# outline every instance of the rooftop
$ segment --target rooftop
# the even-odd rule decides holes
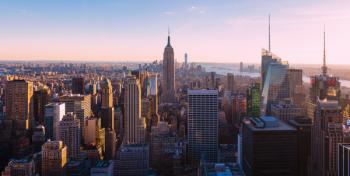
[[[254,131],[296,131],[296,129],[295,128],[280,120],[272,116],[263,116],[265,117],[257,118],[249,118],[249,119],[244,121],[244,122],[248,127],[249,128]]]
[[[340,109],[340,108],[339,104],[337,100],[329,100],[326,99],[322,100],[318,100],[318,106],[320,106],[320,108],[325,110],[330,109],[332,110],[336,109]]]
[[[109,167],[110,163],[111,165],[110,161],[98,161],[95,166],[97,168],[105,168]]]
[[[200,90],[193,90],[189,89],[188,91],[188,95],[206,95],[210,94],[212,95],[216,95],[218,94],[218,90],[208,90],[204,89]]]

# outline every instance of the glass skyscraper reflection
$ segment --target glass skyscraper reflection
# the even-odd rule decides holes
[[[287,62],[275,61],[271,63],[270,63],[267,70],[264,82],[262,93],[262,103],[263,109],[262,107],[263,114],[268,115],[270,114],[271,110],[271,105],[277,103],[282,100],[289,99],[290,97],[289,85],[288,76],[288,72],[289,66]]]

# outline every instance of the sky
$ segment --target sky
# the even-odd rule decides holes
[[[350,64],[350,1],[345,0],[220,0],[0,0],[0,60],[58,60],[107,61],[124,62],[161,60],[168,33],[168,25],[170,29],[171,41],[177,61],[182,62],[184,57],[184,53],[188,53],[190,62],[225,62],[236,63],[242,61],[248,63],[259,63],[261,58],[261,48],[268,48],[268,14],[271,14],[271,41],[272,51],[290,63],[321,64],[323,53],[323,32],[325,24],[326,32],[327,62],[331,64]]]

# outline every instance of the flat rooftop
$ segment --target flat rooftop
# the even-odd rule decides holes
[[[95,168],[106,168],[110,166],[108,165],[112,164],[108,161],[98,161],[95,166]]]
[[[218,90],[206,90],[208,89],[196,90],[188,89],[188,95],[216,95],[218,94]]]
[[[296,129],[295,128],[280,120],[272,116],[263,116],[265,117],[257,118],[248,118],[250,119],[243,122],[247,125],[247,127],[253,131],[259,131],[263,132],[268,131],[296,131]],[[255,124],[255,122],[257,122],[260,124]]]

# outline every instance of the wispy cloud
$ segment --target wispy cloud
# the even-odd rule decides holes
[[[192,7],[187,8],[187,12],[193,13],[202,14],[206,13],[206,11],[204,7],[194,6],[190,6]]]
[[[174,15],[176,13],[173,11],[164,11],[163,14],[166,15]]]

